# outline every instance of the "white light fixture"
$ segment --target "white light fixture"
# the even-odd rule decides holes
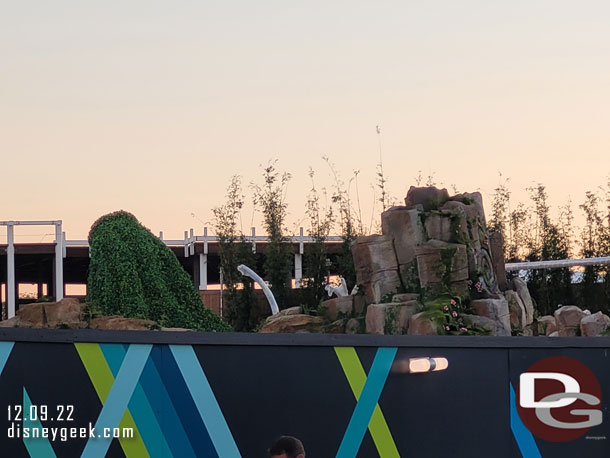
[[[396,361],[392,366],[392,373],[421,373],[444,370],[448,368],[448,359],[441,357],[426,357],[422,358],[411,358],[409,359]]]

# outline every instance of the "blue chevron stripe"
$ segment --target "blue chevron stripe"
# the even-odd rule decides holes
[[[14,346],[14,342],[0,342],[0,376],[2,373]]]
[[[97,434],[102,434],[103,428],[114,428],[118,426],[122,418],[134,391],[152,348],[152,345],[131,344],[129,348],[118,372],[113,385],[103,406],[95,426]],[[111,438],[98,437],[89,439],[80,458],[104,458],[113,439]]]
[[[541,455],[534,438],[530,431],[525,426],[520,419],[516,405],[516,397],[514,388],[509,381],[510,393],[510,423],[513,434],[523,458],[541,458]]]
[[[218,456],[208,430],[199,414],[195,403],[184,380],[171,352],[167,346],[161,346],[154,349],[152,356],[158,371],[170,397],[184,430],[197,457],[217,458]]]
[[[175,457],[184,458],[197,458],[171,399],[158,371],[153,360],[157,347],[155,347],[144,369],[140,382],[157,418],[157,420],[165,436],[172,439],[168,444]]]
[[[151,458],[174,458],[170,450],[154,413],[141,385],[140,381],[136,386],[129,404],[129,409],[149,453]],[[102,352],[114,376],[116,377],[126,354],[126,348],[121,344],[99,344]]]
[[[191,345],[170,345],[171,351],[188,387],[193,399],[209,433],[219,458],[241,458],[241,455],[210,385]]]

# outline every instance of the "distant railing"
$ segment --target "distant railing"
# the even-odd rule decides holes
[[[7,260],[7,306],[8,318],[12,318],[15,314],[17,298],[17,285],[15,271],[15,240],[14,230],[16,226],[30,226],[51,225],[55,226],[55,240],[50,244],[55,246],[55,266],[53,273],[56,300],[61,300],[64,295],[63,271],[64,267],[63,258],[67,258],[67,247],[89,247],[88,240],[70,240],[66,238],[66,234],[62,229],[62,221],[57,219],[52,221],[0,221],[0,226],[7,226],[7,234],[6,252]],[[204,226],[202,235],[196,235],[193,228],[184,232],[184,238],[171,240],[163,238],[163,232],[159,232],[159,238],[168,246],[179,249],[183,247],[185,257],[198,256],[198,275],[195,274],[199,290],[204,291],[208,288],[208,262],[209,244],[217,244],[220,238],[208,235],[208,228]],[[301,226],[298,235],[285,237],[285,241],[298,246],[294,254],[295,284],[300,287],[303,274],[302,264],[305,245],[317,241],[314,237],[304,235],[304,230]],[[264,244],[269,242],[269,237],[257,235],[253,226],[250,234],[243,239],[252,246],[252,251],[256,253],[258,244]],[[340,236],[329,236],[324,239],[324,243],[337,244],[345,240]],[[200,248],[203,243],[202,250],[195,249],[195,244]]]
[[[506,263],[505,266],[506,271],[534,270],[539,269],[554,269],[578,267],[610,265],[610,257],[597,257],[593,258],[569,259],[544,261],[523,262],[513,263]]]
[[[165,239],[162,230],[159,234],[159,238],[168,246],[184,246],[186,257],[194,254],[193,244],[197,242],[203,242],[205,246],[208,243],[219,243],[219,237],[214,235],[207,235],[208,227],[204,227],[203,235],[195,235],[193,228],[188,231],[184,231],[184,239]],[[300,235],[286,236],[285,240],[290,243],[301,245],[305,243],[311,243],[316,241],[315,237],[304,235],[304,229],[300,227]],[[251,235],[244,236],[244,240],[248,243],[252,243],[254,252],[256,248],[256,243],[265,243],[269,241],[269,237],[265,235],[257,235],[254,226],[251,230]],[[67,240],[63,232],[63,243],[64,247],[88,247],[88,240]],[[326,243],[339,243],[345,239],[341,236],[328,236],[324,239]],[[204,249],[204,253],[207,253],[207,249]]]

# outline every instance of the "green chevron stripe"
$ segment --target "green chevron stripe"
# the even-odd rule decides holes
[[[75,343],[75,347],[88,374],[100,401],[104,404],[114,383],[114,377],[98,343]],[[133,428],[134,433],[132,438],[124,438],[118,439],[127,458],[138,458],[149,457],[149,454],[135,423],[129,409],[126,409],[118,428]]]
[[[354,347],[334,347],[335,351],[352,391],[357,401],[361,394],[367,379],[367,377]],[[386,421],[378,403],[375,408],[371,419],[369,423],[368,428],[378,451],[380,458],[400,458],[397,448]]]

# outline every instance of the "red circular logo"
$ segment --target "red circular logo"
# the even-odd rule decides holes
[[[530,366],[520,377],[520,381],[516,391],[516,401],[518,413],[524,425],[537,437],[552,442],[567,442],[582,436],[593,426],[601,423],[601,387],[593,372],[581,362],[569,357],[558,356],[543,359]]]

